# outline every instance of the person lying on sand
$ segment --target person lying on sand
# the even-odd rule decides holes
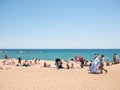
[[[28,67],[29,66],[30,66],[29,62],[26,60],[24,61],[22,66]]]
[[[0,69],[6,70],[7,69],[11,69],[11,65],[7,64],[7,61],[3,61],[3,63],[0,67]]]
[[[45,61],[43,67],[51,67],[49,63],[48,65]]]

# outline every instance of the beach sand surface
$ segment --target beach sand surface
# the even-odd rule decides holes
[[[42,67],[43,63],[42,61],[40,64],[28,67],[23,67],[11,66],[11,69],[3,70],[0,69],[0,90],[120,90],[120,64],[109,66],[105,66],[105,67],[108,71],[108,73],[103,72],[103,74],[93,74],[89,73],[88,68],[89,67],[86,67],[82,69],[79,66],[79,64],[76,64],[75,69],[71,69],[67,70],[68,69],[62,69],[58,70],[55,68],[44,68]],[[46,63],[53,64],[54,64],[54,62],[48,62]],[[0,65],[2,64],[2,60],[0,60]]]

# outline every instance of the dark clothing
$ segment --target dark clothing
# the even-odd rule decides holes
[[[55,60],[56,65],[58,65],[58,62],[62,61],[58,58]]]
[[[57,67],[57,69],[64,68],[62,66],[62,62],[58,57],[55,61],[55,63]]]
[[[63,68],[62,65],[58,65],[59,70],[61,68]]]
[[[24,63],[25,64],[21,65],[27,67],[31,65],[27,64]]]
[[[44,61],[44,67],[47,67],[47,65]]]
[[[81,60],[81,65],[80,65],[82,69],[84,66],[84,61],[86,60]]]
[[[21,62],[22,58],[20,57],[18,57],[18,64],[19,62],[21,66]]]
[[[5,55],[5,59],[8,59],[8,57],[9,56]]]

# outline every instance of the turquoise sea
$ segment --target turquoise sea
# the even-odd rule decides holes
[[[120,49],[0,49],[0,59],[4,59],[4,55],[7,54],[8,56],[8,58],[16,58],[17,60],[18,56],[21,56],[23,60],[33,60],[31,59],[35,58],[43,60],[49,60],[53,61],[57,58],[59,57],[60,58],[66,60],[74,58],[74,56],[78,54],[85,57],[85,59],[91,61],[89,60],[93,60],[94,54],[97,53],[101,55],[103,55],[101,54],[105,55],[105,60],[109,60],[112,61],[113,59],[113,57],[114,53],[118,54],[118,60],[120,56]]]

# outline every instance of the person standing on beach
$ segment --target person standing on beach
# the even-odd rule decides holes
[[[84,61],[85,61],[84,57],[81,56],[80,58],[81,66],[80,64],[81,68],[84,68]]]
[[[18,60],[18,64],[22,65],[21,64],[21,61],[22,59],[19,55]]]
[[[103,73],[103,69],[106,73],[109,72],[105,69],[104,68],[104,55],[101,55],[100,62],[100,71],[101,69],[100,73]]]
[[[5,53],[4,59],[7,60],[8,58],[8,57]]]
[[[118,59],[118,55],[116,54],[114,54],[113,59],[114,64],[118,64],[119,63]]]

